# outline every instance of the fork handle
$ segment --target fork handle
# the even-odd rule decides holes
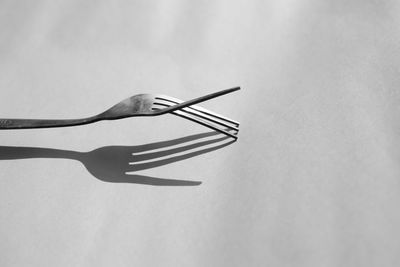
[[[92,123],[101,120],[97,115],[92,117],[85,118],[79,119],[53,120],[47,119],[0,119],[0,130],[5,129],[25,129],[42,128],[63,127],[81,125]]]

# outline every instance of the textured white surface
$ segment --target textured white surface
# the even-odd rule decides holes
[[[399,84],[400,43],[399,4],[395,1],[345,1],[339,0],[313,1],[175,1],[0,1],[0,117],[39,118],[73,118],[95,114],[129,96],[139,93],[161,93],[185,99],[238,85],[242,86],[242,91],[211,101],[203,106],[241,121],[240,140],[233,145],[193,158],[141,172],[154,177],[202,181],[202,185],[189,187],[164,187],[135,184],[106,183],[95,178],[76,160],[45,158],[0,160],[0,266],[7,266],[400,266],[400,234],[400,169]],[[172,116],[151,119],[141,118],[69,128],[15,131],[0,131],[0,157],[8,157],[4,146],[40,147],[84,152],[110,145],[132,146],[172,139],[203,132],[202,127]]]

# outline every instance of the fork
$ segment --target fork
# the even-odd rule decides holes
[[[220,123],[216,123],[218,120],[232,123],[238,127],[238,123],[215,113],[197,106],[189,107],[198,103],[220,96],[239,90],[241,87],[234,87],[193,99],[184,102],[178,99],[164,95],[142,94],[135,95],[122,101],[103,112],[97,115],[85,118],[77,119],[63,119],[59,120],[45,119],[0,119],[0,130],[5,129],[22,129],[43,128],[62,127],[82,125],[88,124],[104,120],[116,120],[130,117],[145,116],[157,116],[169,113],[185,118],[210,128],[237,139],[236,134],[232,134],[227,130],[221,128],[215,125],[224,126],[231,129],[237,130]]]

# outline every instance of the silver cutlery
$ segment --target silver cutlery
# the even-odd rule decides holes
[[[216,113],[195,105],[202,102],[239,90],[240,86],[213,93],[186,101],[179,100],[179,99],[164,95],[144,94],[135,95],[122,101],[103,112],[97,115],[89,117],[77,119],[0,119],[0,130],[13,129],[22,129],[43,128],[62,127],[83,125],[105,120],[114,120],[132,117],[145,116],[157,116],[169,113],[182,117],[220,132],[237,140],[239,123]]]

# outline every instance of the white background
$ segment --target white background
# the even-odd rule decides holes
[[[0,159],[8,159],[12,150],[16,160],[0,160],[0,266],[400,266],[400,182],[400,132],[399,5],[397,1],[288,0],[254,1],[176,1],[0,1],[0,117],[29,118],[78,118],[96,114],[125,98],[140,93],[161,93],[184,99],[194,98],[218,90],[240,85],[241,91],[207,102],[203,106],[241,122],[240,139],[235,143],[215,151],[171,164],[138,172],[150,177],[202,181],[199,186],[154,186],[137,183],[112,183],[96,179],[79,161],[52,157],[38,158],[33,147],[84,152],[107,146],[133,146],[174,139],[208,131],[203,127],[171,115],[154,118],[136,118],[69,128],[0,131]],[[12,147],[26,147],[32,158],[25,159]]]

